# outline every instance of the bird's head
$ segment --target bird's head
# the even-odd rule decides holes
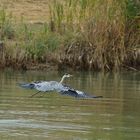
[[[64,83],[63,82],[66,77],[71,77],[73,75],[69,74],[66,73],[66,75],[65,73],[61,79],[60,83]]]
[[[65,77],[69,77],[68,78],[73,76],[71,74],[67,74],[67,73],[63,76]]]

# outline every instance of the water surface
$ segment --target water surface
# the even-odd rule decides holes
[[[110,73],[102,74],[104,73],[93,73],[79,72],[75,73],[73,78],[66,79],[66,84],[70,85],[70,86],[87,92],[94,95],[101,95],[105,97],[101,99],[76,99],[72,97],[64,96],[60,95],[57,93],[48,93],[41,97],[38,95],[30,99],[29,96],[35,93],[35,90],[29,90],[23,89],[17,86],[17,82],[28,82],[38,80],[55,80],[59,81],[63,73],[53,72],[39,72],[33,71],[27,72],[1,71],[0,74],[0,140],[44,140],[48,139],[53,140],[103,140],[139,140],[140,138],[140,73],[129,72],[119,73],[114,74]]]

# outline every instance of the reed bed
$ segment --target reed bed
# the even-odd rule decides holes
[[[48,7],[50,12],[48,22],[44,23],[40,25],[36,24],[28,24],[21,21],[20,25],[15,24],[11,15],[7,15],[5,10],[1,9],[0,14],[0,48],[1,58],[0,67],[9,66],[11,65],[17,68],[26,68],[27,65],[36,64],[51,62],[55,63],[60,69],[70,67],[74,69],[97,70],[119,70],[123,67],[133,69],[139,69],[140,61],[140,49],[139,42],[140,44],[139,32],[140,24],[139,1],[135,1],[127,0],[123,1],[119,0],[110,0],[106,1],[100,0],[66,0],[64,1],[54,0],[50,2]]]
[[[133,49],[139,46],[139,38],[138,31],[139,27],[135,27],[138,25],[138,21],[136,22],[137,17],[139,21],[138,9],[137,4],[132,1],[126,1],[110,0],[106,1],[98,0],[71,0],[61,3],[57,2],[59,1],[54,1],[53,7],[51,7],[51,17],[50,19],[52,24],[53,30],[65,36],[70,32],[74,32],[72,39],[65,45],[65,52],[61,59],[62,64],[64,63],[69,65],[74,68],[83,69],[111,70],[118,70],[128,62],[127,65],[130,62],[128,52],[130,47],[133,52]],[[137,54],[136,59],[137,59],[136,63],[139,64],[139,54]],[[134,56],[132,52],[129,52],[132,56],[133,62],[134,60]]]

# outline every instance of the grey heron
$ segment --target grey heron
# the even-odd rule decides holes
[[[45,92],[43,93],[48,92],[55,91],[61,94],[61,95],[65,95],[77,97],[84,98],[99,98],[103,96],[90,96],[86,93],[82,91],[76,90],[64,84],[63,83],[64,79],[73,76],[69,74],[64,74],[60,81],[61,82],[53,81],[39,81],[28,83],[19,84],[21,87],[29,89],[34,89],[38,90],[38,92],[30,96],[31,97],[32,97],[41,92]]]

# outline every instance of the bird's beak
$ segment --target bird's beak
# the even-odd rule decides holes
[[[69,75],[71,77],[74,75]]]

